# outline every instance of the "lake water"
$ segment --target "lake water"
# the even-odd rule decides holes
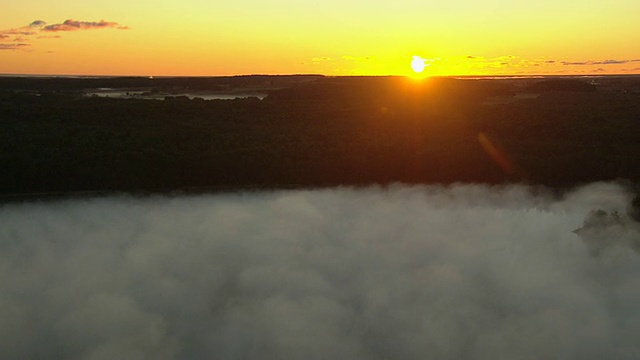
[[[255,97],[259,99],[263,99],[268,95],[264,93],[236,92],[238,93],[212,93],[178,92],[153,92],[146,90],[133,90],[111,89],[104,88],[106,89],[97,89],[93,91],[88,91],[84,94],[89,97],[94,96],[116,98],[129,98],[142,99],[163,100],[167,97],[172,97],[185,96],[191,99],[200,98],[206,100],[230,100],[235,99]]]

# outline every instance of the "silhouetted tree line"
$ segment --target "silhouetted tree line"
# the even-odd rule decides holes
[[[90,98],[63,92],[21,93],[5,78],[0,96],[0,190],[3,195],[20,193],[92,191],[164,192],[179,189],[209,189],[296,187],[383,184],[394,182],[417,183],[481,182],[490,183],[520,182],[565,187],[588,182],[623,178],[637,183],[640,178],[640,103],[638,95],[609,91],[582,91],[581,85],[559,91],[540,91],[539,97],[518,98],[518,94],[539,87],[534,79],[498,80],[433,79],[420,82],[399,78],[319,78],[288,79],[263,100],[253,98],[230,100],[210,100],[179,98],[164,100]],[[46,89],[62,88],[68,84],[62,79],[28,79]],[[106,79],[73,79],[103,86]],[[260,79],[239,78],[235,81],[272,81],[267,77]],[[507,99],[496,104],[492,99]],[[130,80],[120,79],[120,86]]]

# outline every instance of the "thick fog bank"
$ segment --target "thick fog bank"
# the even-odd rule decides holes
[[[111,198],[0,206],[0,358],[173,359],[531,359],[636,359],[640,357],[640,257],[621,236],[636,236],[633,231],[608,233],[606,229],[596,234],[613,245],[595,255],[574,231],[594,209],[624,213],[631,196],[616,184],[592,184],[557,200],[523,187],[458,186],[312,190],[164,198]]]

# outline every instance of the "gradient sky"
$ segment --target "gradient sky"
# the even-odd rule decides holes
[[[328,75],[410,75],[413,55],[425,59],[427,75],[584,74],[640,73],[640,27],[637,23],[640,7],[639,0],[401,0],[378,2],[359,0],[245,0],[223,1],[199,0],[66,0],[62,2],[47,0],[6,1],[0,13],[0,74],[126,75],[215,75],[316,73]]]

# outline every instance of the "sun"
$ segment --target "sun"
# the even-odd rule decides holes
[[[425,60],[419,56],[413,56],[412,59],[411,63],[411,67],[415,73],[419,73],[423,72],[426,66],[425,64]]]

